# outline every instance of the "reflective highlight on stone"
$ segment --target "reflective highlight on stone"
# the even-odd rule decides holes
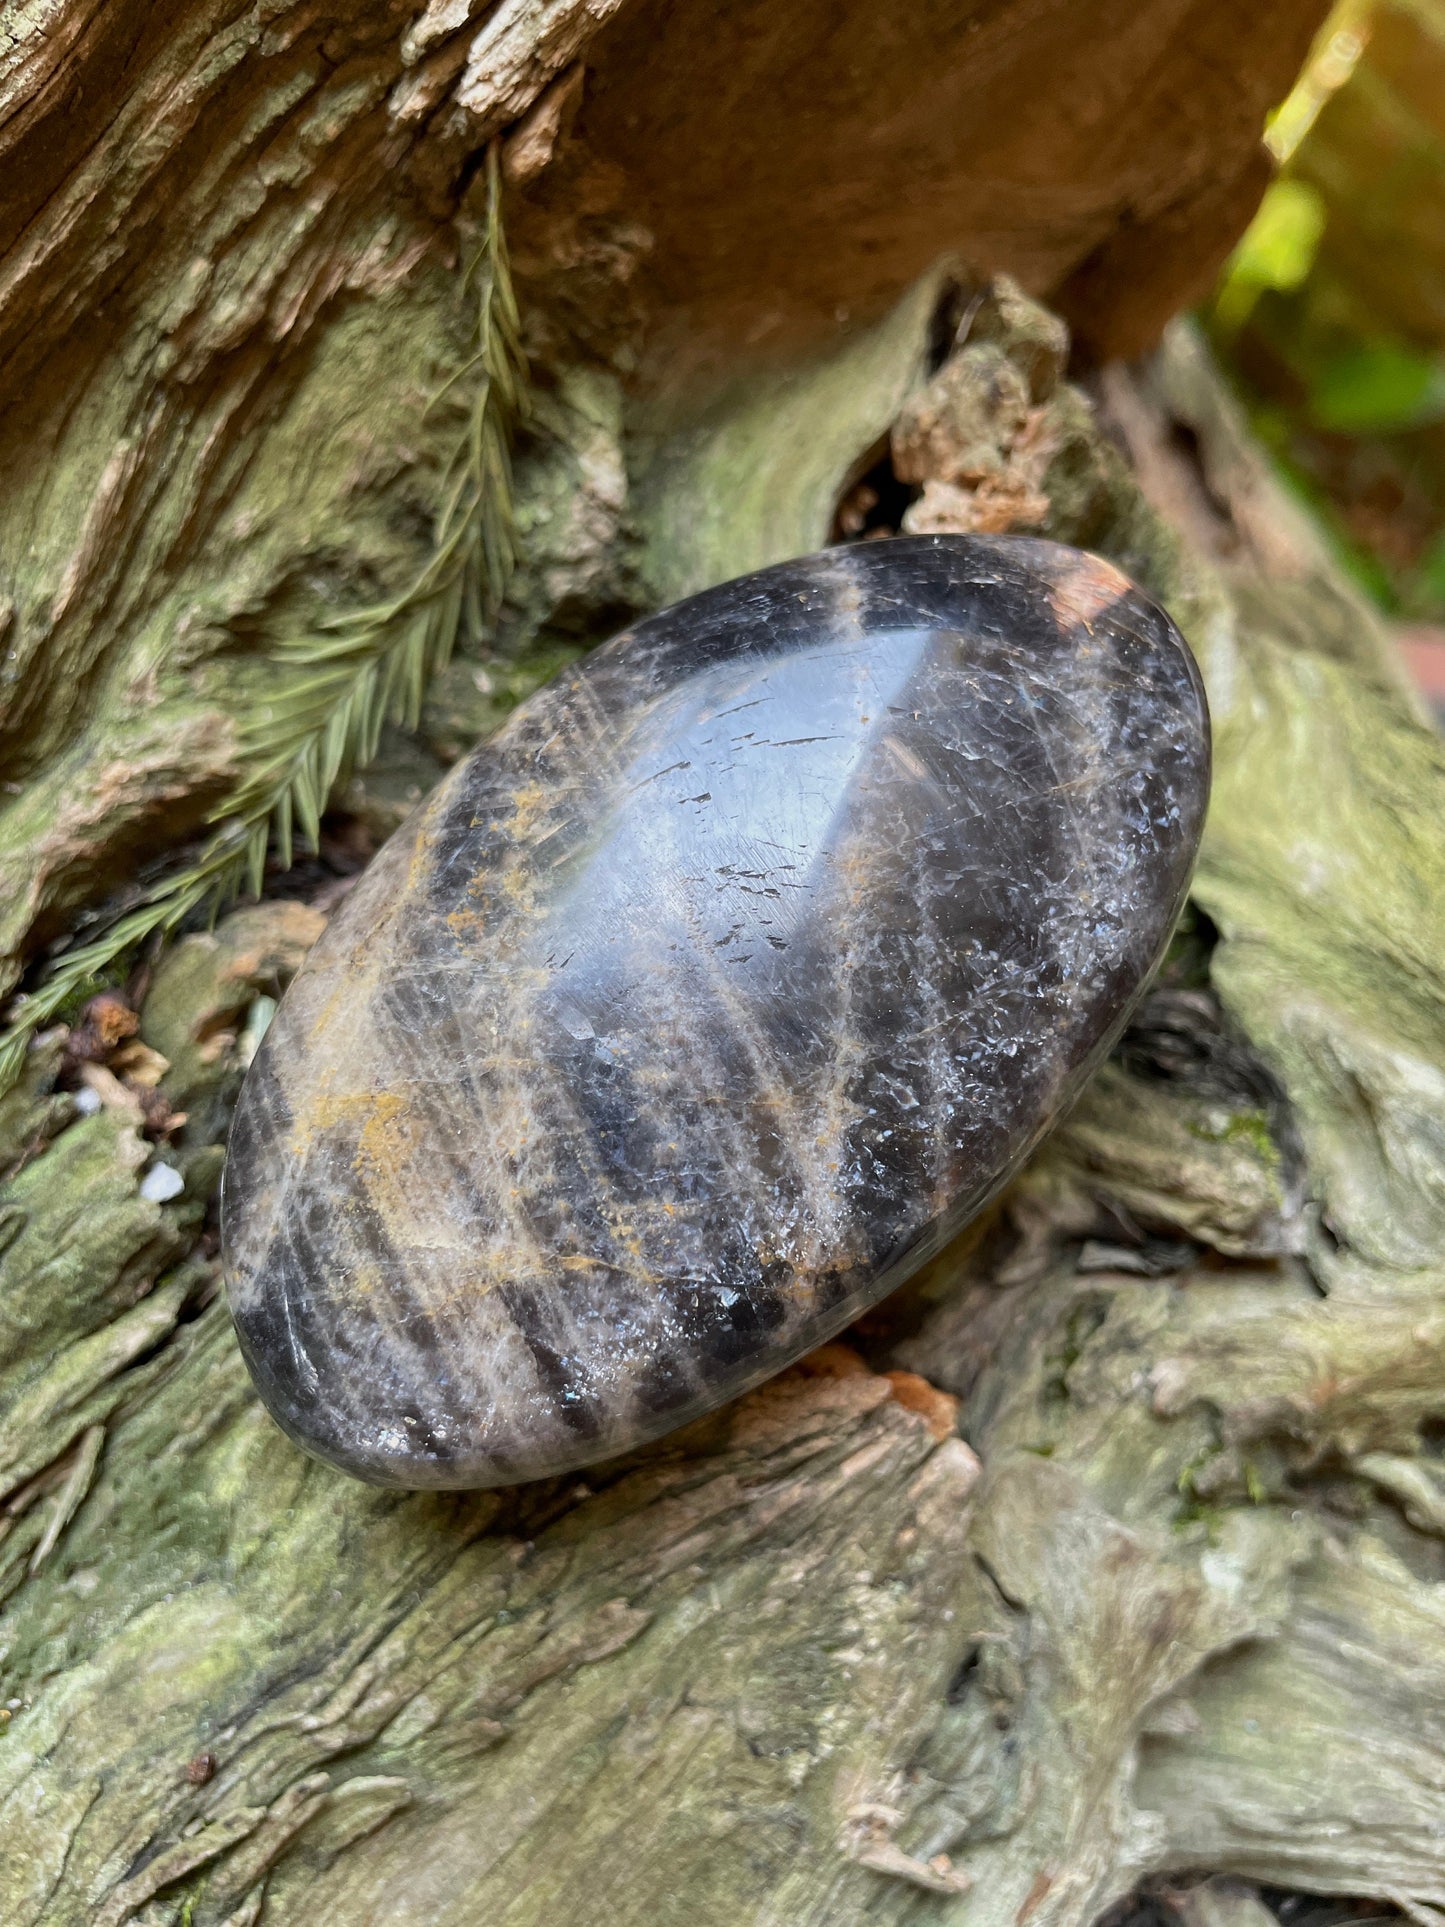
[[[578,1467],[651,1439],[743,1390],[834,1333],[923,1262],[1008,1178],[1108,1047],[1165,944],[1186,888],[1208,796],[1208,723],[1190,652],[1166,616],[1104,562],[1045,542],[926,536],[834,550],[723,585],[639,624],[520,708],[501,735],[469,757],[379,855],[294,982],[248,1076],[232,1134],[222,1214],[228,1283],[240,1343],[268,1407],[299,1444],[363,1478],[405,1486],[497,1485]]]

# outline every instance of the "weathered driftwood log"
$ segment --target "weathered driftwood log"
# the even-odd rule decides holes
[[[64,10],[7,57],[29,160],[13,165],[4,504],[15,669],[6,905],[12,974],[107,891],[192,835],[253,780],[259,723],[318,671],[294,656],[339,610],[417,601],[440,477],[471,404],[424,406],[470,339],[457,268],[478,144],[518,119],[502,164],[538,398],[516,478],[520,565],[499,636],[437,679],[421,730],[346,788],[337,839],[366,837],[550,663],[603,634],[619,612],[867,526],[1026,527],[1100,548],[1167,601],[1195,644],[1215,708],[1218,785],[1192,910],[1161,983],[1106,1073],[994,1213],[845,1345],[678,1437],[581,1481],[447,1499],[371,1491],[301,1458],[259,1410],[218,1300],[209,1210],[230,1103],[275,995],[321,926],[336,867],[181,941],[35,1043],[0,1111],[0,1655],[0,1916],[17,1923],[606,1921],[1084,1923],[1149,1875],[1197,1870],[1394,1901],[1424,1921],[1444,1905],[1445,1239],[1440,744],[1418,720],[1377,629],[1270,485],[1189,334],[1082,391],[1063,382],[1060,324],[1013,290],[928,264],[950,239],[1060,295],[1095,341],[1128,345],[1181,291],[1171,221],[1217,252],[1231,223],[1211,182],[1247,178],[1253,106],[1280,89],[1301,22],[1291,9],[1122,9],[1081,41],[1074,9],[1012,6],[832,29],[837,9],[744,9],[702,49],[696,9],[617,11],[580,89],[569,68],[609,8],[512,7],[473,22],[439,3],[418,18]],[[105,71],[86,94],[57,133],[66,78]],[[741,142],[741,97],[767,137]]]

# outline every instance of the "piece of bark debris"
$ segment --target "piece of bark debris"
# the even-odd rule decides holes
[[[907,1410],[920,1417],[933,1437],[940,1442],[956,1433],[959,1401],[918,1374],[902,1370],[891,1370],[884,1374],[892,1387],[894,1399]]]
[[[140,1106],[143,1119],[143,1134],[150,1140],[159,1142],[181,1128],[188,1120],[188,1113],[173,1109],[168,1098],[161,1090],[146,1086],[136,1086],[127,1078],[127,1087],[133,1089]]]
[[[139,1027],[139,1015],[118,992],[108,991],[93,996],[82,1009],[80,1021],[71,1031],[67,1043],[67,1055],[80,1062],[100,1063],[129,1038],[134,1036]]]
[[[155,1088],[170,1068],[169,1060],[160,1053],[138,1039],[131,1039],[115,1051],[110,1060],[109,1068],[133,1088]]]
[[[972,1884],[971,1878],[962,1868],[956,1868],[947,1854],[938,1853],[925,1862],[907,1853],[890,1838],[890,1828],[901,1821],[901,1813],[882,1804],[868,1804],[853,1809],[849,1814],[850,1832],[844,1843],[845,1854],[856,1863],[878,1873],[901,1879],[928,1892],[957,1895],[968,1892]]]

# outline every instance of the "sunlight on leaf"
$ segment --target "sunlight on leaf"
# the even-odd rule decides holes
[[[1302,286],[1311,272],[1325,228],[1327,216],[1324,200],[1317,190],[1303,181],[1287,178],[1275,181],[1265,195],[1256,216],[1232,255],[1216,300],[1216,318],[1226,329],[1237,329],[1246,320],[1260,294],[1267,290],[1290,292]]]

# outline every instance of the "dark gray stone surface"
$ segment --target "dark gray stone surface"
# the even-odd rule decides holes
[[[837,549],[721,586],[637,626],[526,703],[386,847],[333,922],[286,998],[247,1079],[232,1135],[222,1209],[228,1285],[240,1340],[267,1405],[300,1444],[366,1479],[417,1487],[500,1484],[578,1467],[651,1438],[743,1390],[838,1330],[930,1256],[1013,1172],[1112,1041],[1164,946],[1187,886],[1208,795],[1208,723],[1197,669],[1172,623],[1107,563],[1042,541],[925,537]]]

